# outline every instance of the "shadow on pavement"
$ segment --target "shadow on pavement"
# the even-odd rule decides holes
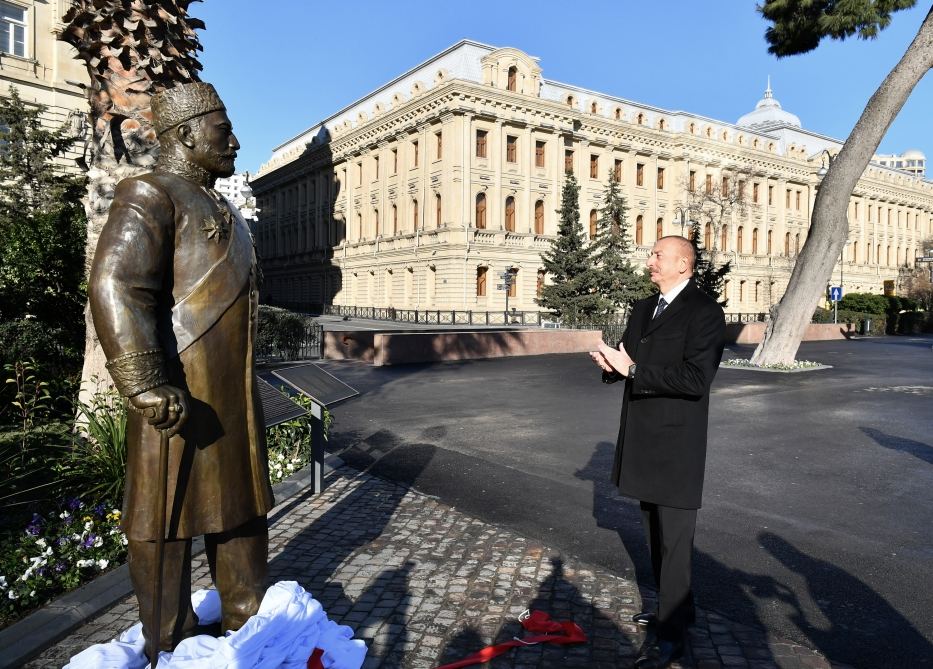
[[[866,427],[859,427],[861,431],[883,447],[889,449],[907,453],[929,464],[933,464],[933,446],[928,444],[897,436],[888,434],[877,429]]]
[[[287,540],[287,545],[269,563],[270,580],[296,580],[320,602],[331,619],[354,628],[357,638],[365,640],[371,654],[384,658],[380,666],[386,669],[404,669],[405,646],[408,640],[406,623],[411,595],[408,584],[413,565],[409,562],[392,567],[393,556],[382,554],[378,540],[406,494],[406,488],[367,477],[353,490],[311,523]],[[361,454],[367,449],[378,452],[380,447],[389,448],[395,442],[391,434],[378,433],[361,444]],[[334,575],[342,571],[339,581]]]
[[[902,615],[863,581],[830,563],[806,554],[781,537],[765,531],[757,537],[761,545],[787,568],[805,578],[809,595],[819,608],[828,623],[809,619],[795,595],[781,598],[792,608],[789,618],[814,647],[829,657],[859,666],[879,667],[883,657],[887,666],[933,666],[933,645]],[[870,637],[857,619],[861,615],[867,615],[871,630]]]
[[[556,621],[573,621],[583,629],[587,636],[587,642],[573,645],[543,644],[513,648],[488,666],[501,666],[557,668],[610,666],[614,667],[631,666],[636,655],[638,641],[630,638],[567,578],[563,561],[553,556],[551,574],[539,585],[537,591],[528,603],[528,609],[546,612]],[[492,645],[527,636],[520,622],[512,618],[497,631],[468,626],[451,639],[440,654],[438,664],[452,663],[476,652],[485,646],[483,631],[487,638],[492,637]]]
[[[586,465],[575,473],[576,478],[592,483],[593,516],[598,527],[615,531],[622,542],[622,546],[632,562],[644,609],[651,610],[656,606],[657,593],[653,586],[654,580],[649,553],[642,524],[642,515],[638,502],[621,496],[610,480],[610,473],[615,451],[615,444],[608,442],[599,442]]]

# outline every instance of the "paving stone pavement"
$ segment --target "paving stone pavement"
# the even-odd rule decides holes
[[[638,585],[510,531],[480,521],[406,487],[343,466],[330,474],[325,492],[317,496],[305,494],[284,502],[272,512],[270,534],[270,572],[273,580],[296,580],[319,600],[334,621],[351,626],[370,648],[364,668],[430,669],[464,657],[489,644],[521,636],[518,616],[527,609],[541,609],[557,620],[573,620],[587,632],[589,642],[575,646],[540,645],[517,648],[483,666],[495,668],[632,668],[642,636],[630,617],[643,608]],[[822,669],[839,668],[811,649],[770,636],[763,630],[743,626],[713,613],[698,611],[697,622],[690,632],[690,652],[675,668]],[[64,666],[70,657],[91,644],[110,640],[137,620],[136,600],[130,596],[91,620],[25,666],[32,669]],[[194,558],[195,588],[210,586],[205,556]]]

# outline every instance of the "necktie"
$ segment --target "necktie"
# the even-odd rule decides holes
[[[657,318],[664,311],[668,304],[662,295],[660,298],[655,312],[653,318]]]

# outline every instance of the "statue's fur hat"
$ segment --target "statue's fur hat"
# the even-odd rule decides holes
[[[153,116],[153,123],[157,133],[161,134],[170,129],[193,118],[217,111],[226,110],[225,106],[211,83],[195,82],[179,85],[162,91],[154,95],[151,99],[151,108]]]

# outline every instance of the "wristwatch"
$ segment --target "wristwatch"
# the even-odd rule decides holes
[[[635,363],[634,363],[630,365],[628,369],[627,376],[629,379],[633,379],[636,373],[637,364]]]

